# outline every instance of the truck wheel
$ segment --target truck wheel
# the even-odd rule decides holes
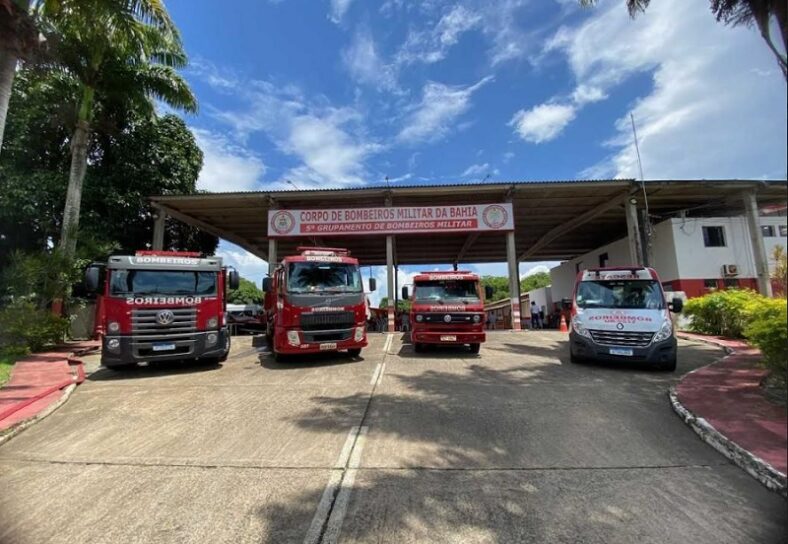
[[[415,343],[414,346],[414,351],[417,353],[421,353],[425,351],[425,347],[424,344],[420,343]]]
[[[231,346],[231,338],[229,334],[227,336],[226,342],[226,346],[224,354],[220,357],[218,358],[218,362],[225,362],[228,358],[230,352]]]
[[[361,348],[351,348],[353,349],[348,349],[348,355],[352,357],[359,357],[361,352]]]
[[[471,343],[470,346],[470,352],[473,354],[478,354],[480,351],[480,343]]]
[[[658,366],[659,370],[670,372],[674,372],[677,367],[677,359],[674,355],[674,357],[667,361],[662,363]]]

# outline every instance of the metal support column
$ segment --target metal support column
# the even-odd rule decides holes
[[[755,192],[749,191],[743,194],[743,198],[748,227],[753,249],[753,256],[757,278],[758,290],[762,295],[770,297],[773,295],[770,277],[768,256],[762,234],[756,196]]]
[[[277,239],[273,238],[269,238],[268,247],[268,275],[272,276],[275,269],[277,265]]]
[[[388,330],[390,332],[395,332],[395,288],[394,265],[393,249],[394,243],[394,239],[393,235],[386,235],[387,281],[388,299],[387,297]]]
[[[515,232],[506,232],[507,263],[508,268],[512,323],[512,330],[521,330],[520,302],[518,265],[517,260],[515,240]]]
[[[625,200],[625,208],[627,227],[630,264],[641,266],[643,265],[643,254],[639,224],[636,203],[637,201],[633,198]]]
[[[152,244],[152,250],[163,250],[164,246],[164,236],[166,225],[167,215],[165,211],[160,208],[154,208],[154,226]]]

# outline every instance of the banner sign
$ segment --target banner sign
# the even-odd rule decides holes
[[[512,203],[442,206],[394,207],[294,210],[268,210],[268,237],[336,236],[419,233],[438,233],[492,231],[514,231]]]

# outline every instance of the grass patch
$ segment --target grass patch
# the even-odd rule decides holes
[[[13,366],[16,361],[24,357],[26,353],[14,350],[9,352],[0,352],[0,388],[9,380]]]

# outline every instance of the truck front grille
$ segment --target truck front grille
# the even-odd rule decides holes
[[[301,314],[300,322],[302,331],[321,331],[353,328],[355,324],[355,317],[353,311],[343,311],[339,312],[318,312]]]
[[[436,312],[432,313],[423,313],[423,323],[442,324],[473,324],[473,313],[447,313]],[[445,320],[446,315],[450,315],[450,321]]]
[[[157,308],[155,309],[136,309],[132,311],[132,334],[136,336],[150,337],[177,334],[185,334],[194,333],[197,329],[196,323],[197,317],[195,308]],[[160,312],[172,312],[173,316],[172,322],[165,324],[160,323],[158,319]]]
[[[601,345],[614,346],[639,347],[647,347],[650,343],[655,333],[652,332],[618,331],[596,330],[590,330],[591,335],[594,342]]]

